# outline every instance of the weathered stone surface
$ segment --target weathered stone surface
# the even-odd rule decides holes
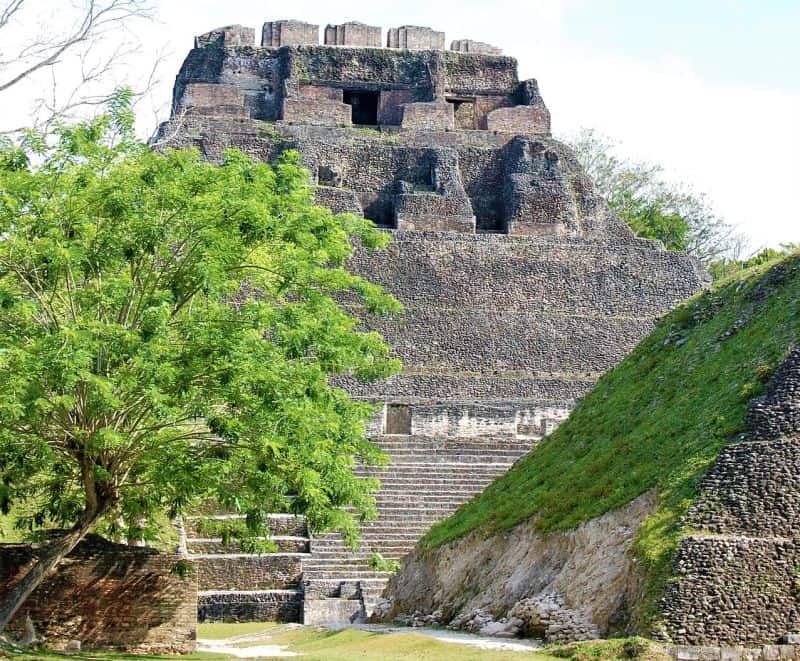
[[[30,616],[40,639],[53,649],[64,649],[76,640],[87,650],[123,650],[139,653],[186,653],[193,650],[196,630],[197,577],[193,567],[176,555],[158,552],[147,548],[113,544],[91,534],[63,560],[57,569],[27,600],[24,608],[10,624],[8,630],[17,637],[23,631],[26,617]],[[0,599],[24,574],[32,562],[34,551],[29,545],[0,545]]]
[[[683,645],[753,645],[776,644],[800,631],[800,593],[799,589],[800,545],[797,530],[800,519],[800,348],[794,348],[779,367],[768,385],[766,394],[751,401],[748,414],[749,432],[722,451],[702,483],[700,496],[687,516],[687,526],[698,531],[681,541],[674,567],[675,580],[669,583],[660,604],[664,620],[664,633],[670,640]],[[781,658],[781,650],[776,646],[762,648],[760,659]]]
[[[298,622],[302,621],[303,595],[300,590],[280,590],[262,591],[248,590],[244,591],[223,592],[221,591],[201,593],[198,598],[197,611],[198,620],[202,622],[251,622],[255,621],[274,622]]]
[[[469,39],[459,39],[452,42],[450,48],[453,51],[469,53],[481,54],[502,55],[502,49],[484,42],[477,41]]]
[[[387,41],[387,47],[392,48],[415,50],[432,49],[443,50],[445,46],[445,36],[444,32],[437,31],[427,27],[405,25],[397,28],[392,28],[388,30]]]
[[[283,46],[312,45],[319,45],[319,25],[293,20],[279,20],[265,22],[262,29],[262,35],[261,46],[276,48]]]
[[[391,610],[384,617],[417,611],[423,614],[440,611],[439,623],[480,632],[491,622],[502,622],[504,631],[515,626],[518,633],[540,636],[553,641],[583,639],[605,633],[611,622],[624,616],[630,598],[638,588],[638,573],[628,552],[639,525],[655,506],[655,496],[648,492],[625,507],[592,520],[571,531],[543,535],[535,530],[535,521],[522,524],[505,534],[487,539],[475,532],[460,541],[423,554],[416,550],[405,559],[399,573],[392,578],[385,594],[392,600]]]
[[[380,48],[382,44],[380,27],[371,26],[358,22],[346,22],[346,23],[335,25],[329,25],[325,28],[324,39],[325,45],[354,46]]]

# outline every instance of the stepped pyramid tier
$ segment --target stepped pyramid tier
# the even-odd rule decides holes
[[[157,146],[196,147],[212,162],[228,147],[237,147],[258,160],[271,161],[288,149],[298,150],[311,175],[318,203],[334,211],[363,215],[393,234],[394,242],[382,253],[356,252],[350,268],[394,292],[405,312],[393,318],[371,318],[364,310],[352,308],[368,327],[381,332],[404,363],[404,372],[382,383],[364,384],[345,378],[338,382],[354,396],[384,404],[370,434],[394,461],[381,478],[378,520],[365,528],[363,548],[355,554],[345,550],[337,536],[304,532],[282,541],[278,560],[248,559],[201,536],[190,537],[190,550],[212,567],[230,566],[225,585],[210,578],[203,589],[201,616],[211,619],[266,618],[269,603],[291,603],[273,616],[310,622],[345,621],[367,616],[388,575],[370,569],[371,554],[399,560],[428,527],[485,487],[559,423],[602,373],[617,363],[651,329],[656,318],[703,286],[704,276],[689,256],[665,251],[660,244],[636,238],[599,197],[570,149],[550,136],[550,115],[535,80],[518,80],[517,61],[480,42],[458,39],[446,52],[443,32],[408,25],[388,31],[387,48],[377,48],[379,28],[353,23],[328,26],[322,46],[317,25],[275,20],[264,25],[262,47],[254,46],[256,29],[235,25],[198,36],[176,79],[172,118],[160,128]]]
[[[800,462],[800,348],[796,346],[776,372],[765,395],[751,401],[748,412],[749,431],[738,441],[724,448],[703,481],[700,492],[687,517],[687,527],[694,532],[682,539],[674,565],[675,580],[668,583],[660,604],[664,617],[662,636],[682,645],[759,645],[766,641],[777,642],[792,634],[792,642],[797,644],[800,627],[800,601],[798,597],[798,571],[800,563]]]

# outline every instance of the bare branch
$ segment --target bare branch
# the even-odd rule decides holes
[[[7,0],[0,11],[0,30],[10,22],[13,17],[21,8],[25,1],[26,0]]]
[[[42,97],[32,100],[36,128],[47,129],[58,119],[72,119],[79,110],[107,104],[109,96],[96,91],[103,84],[109,88],[108,80],[130,57],[140,53],[136,39],[128,29],[130,21],[137,19],[152,19],[154,9],[149,0],[80,0],[78,18],[70,28],[59,33],[40,28],[37,34],[18,47],[14,56],[6,55],[0,63],[0,94],[15,89],[24,82],[32,79],[49,70],[51,80],[49,89]],[[6,0],[5,5],[0,6],[0,31],[16,15],[13,29],[19,31],[22,18],[30,13],[19,12],[33,6],[25,0]],[[138,95],[147,94],[155,82],[155,70],[164,57],[160,57],[156,64],[144,89],[136,90]],[[116,45],[108,53],[113,34]],[[4,129],[0,134],[12,133],[16,130]],[[63,76],[63,71],[69,71],[69,76]]]

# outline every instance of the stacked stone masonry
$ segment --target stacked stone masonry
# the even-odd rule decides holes
[[[800,538],[797,533],[800,520],[800,348],[795,348],[777,370],[764,396],[753,399],[748,412],[749,432],[722,451],[702,483],[699,497],[689,512],[686,523],[694,533],[685,538],[680,545],[674,567],[675,579],[668,584],[661,605],[664,623],[663,636],[679,645],[776,645],[789,639],[799,640],[800,624]]]
[[[36,589],[7,628],[14,637],[21,637],[26,615],[31,617],[38,635],[52,649],[64,649],[71,640],[80,640],[83,650],[118,650],[146,654],[184,654],[194,650],[196,633],[197,597],[197,577],[193,567],[177,555],[157,552],[151,549],[110,543],[91,534],[61,562],[57,570]],[[0,602],[31,566],[36,552],[30,545],[0,545]]]
[[[381,331],[405,366],[402,373],[381,383],[362,383],[346,376],[336,381],[355,397],[384,404],[369,433],[393,460],[385,473],[359,467],[360,475],[380,477],[379,518],[365,527],[362,549],[347,551],[338,535],[303,533],[300,540],[282,540],[278,556],[295,553],[294,559],[251,561],[189,530],[189,547],[200,565],[201,618],[233,620],[254,617],[272,607],[277,617],[316,622],[368,617],[388,578],[370,567],[371,555],[400,560],[430,526],[487,486],[560,422],[597,378],[621,359],[651,329],[656,318],[701,287],[704,279],[691,259],[635,237],[599,197],[569,148],[550,137],[550,116],[535,80],[519,81],[516,61],[479,42],[458,40],[445,52],[443,32],[407,26],[388,31],[388,48],[375,48],[376,28],[350,23],[325,28],[325,45],[276,43],[274,24],[263,47],[242,44],[244,28],[221,28],[199,38],[176,79],[173,118],[161,130],[162,145],[196,147],[213,163],[231,146],[259,160],[272,161],[289,149],[299,151],[316,187],[316,202],[334,211],[363,215],[393,234],[393,243],[381,253],[357,249],[350,268],[393,292],[405,309],[394,318],[374,318],[349,300],[342,300],[370,329]],[[227,583],[211,578],[240,562]]]

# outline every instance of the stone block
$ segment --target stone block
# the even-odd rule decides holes
[[[449,231],[475,233],[475,216],[465,209],[464,200],[435,193],[420,192],[420,193],[399,194],[395,199],[396,228],[403,230],[432,231]]]
[[[454,108],[452,104],[444,102],[416,102],[402,105],[402,112],[401,127],[405,129],[432,131],[439,131],[454,130],[455,124]]]
[[[303,624],[321,626],[334,624],[353,623],[364,617],[364,611],[360,600],[335,598],[311,599],[307,598],[304,603],[303,614]]]
[[[396,28],[389,29],[387,35],[387,47],[392,48],[415,50],[445,50],[445,33],[426,27],[407,25]]]
[[[180,100],[179,111],[194,112],[201,115],[246,118],[250,118],[250,111],[245,105],[245,94],[234,85],[201,83],[191,83],[186,85]]]
[[[550,114],[547,108],[542,106],[521,106],[499,108],[488,113],[486,117],[487,130],[518,135],[549,135],[551,130]]]
[[[453,51],[465,53],[496,55],[502,55],[502,49],[484,42],[476,41],[469,39],[460,39],[452,41],[450,48]]]
[[[288,122],[316,126],[350,126],[352,109],[349,105],[340,102],[318,99],[314,100],[301,98],[285,98],[283,102],[282,119]]]
[[[318,186],[315,191],[315,203],[327,208],[336,214],[343,213],[351,213],[363,217],[363,210],[357,196],[354,191],[328,186]]]
[[[282,46],[319,45],[319,25],[293,20],[278,20],[265,22],[262,28],[262,38],[261,43],[262,47],[268,47],[277,48]]]
[[[381,35],[381,28],[376,26],[371,26],[358,22],[346,22],[346,23],[335,25],[330,24],[326,26],[324,34],[324,45],[331,45],[361,47],[380,48],[382,44]]]
[[[255,29],[239,25],[233,25],[231,26],[221,27],[195,37],[195,48],[200,48],[208,46],[227,47],[252,46],[255,44]]]

